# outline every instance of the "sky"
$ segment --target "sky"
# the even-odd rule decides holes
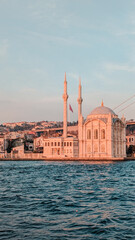
[[[131,97],[135,95],[135,0],[130,0],[52,0],[0,0],[0,123],[8,122],[29,121],[40,121],[44,120],[53,121],[63,121],[63,90],[64,76],[66,71],[69,98],[67,102],[71,104],[74,112],[69,114],[70,121],[77,121],[77,104],[79,77],[81,78],[83,103],[82,108],[84,119],[95,108],[101,105],[102,98],[105,106],[113,109],[123,102],[130,98],[125,104],[114,111],[122,118],[123,113],[127,120],[131,119],[135,119],[135,97]]]

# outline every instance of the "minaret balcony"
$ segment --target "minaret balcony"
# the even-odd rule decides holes
[[[78,98],[77,100],[79,105],[80,104],[84,101],[83,100],[82,98]]]
[[[63,100],[66,101],[67,101],[68,97],[68,95],[67,94],[63,94]]]

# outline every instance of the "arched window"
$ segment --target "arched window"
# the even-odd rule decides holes
[[[87,139],[91,139],[91,130],[89,128],[87,131]]]
[[[105,129],[102,129],[101,132],[101,139],[105,139]]]
[[[98,130],[96,128],[94,131],[94,139],[98,139]]]

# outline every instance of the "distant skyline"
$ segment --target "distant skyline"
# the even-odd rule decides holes
[[[40,121],[44,120],[53,121],[63,121],[63,101],[62,97],[63,91],[64,76],[66,71],[68,86],[68,93],[69,97],[68,102],[73,107],[73,113],[70,113],[70,121],[77,121],[77,104],[79,77],[81,78],[83,103],[82,110],[84,118],[96,107],[100,105],[103,98],[104,105],[113,109],[118,105],[135,94],[135,0],[104,0],[100,1],[96,0],[14,0],[0,0],[0,123],[7,122],[32,121]],[[135,119],[135,104],[133,104],[119,113],[119,111],[131,103],[135,101],[134,97],[125,104],[114,111],[121,117],[124,114],[127,120],[131,119]]]

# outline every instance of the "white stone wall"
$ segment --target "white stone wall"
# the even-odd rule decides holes
[[[44,139],[44,147],[43,156],[50,158],[56,158],[73,157],[78,157],[78,139],[71,137],[67,138],[52,138]]]
[[[116,157],[124,157],[126,156],[125,145],[125,126],[123,122],[115,116],[114,116],[110,114],[106,115],[89,115],[86,120],[84,124],[79,124],[78,126],[79,142],[79,157],[93,158],[97,158],[98,159],[102,158],[108,159]],[[115,124],[113,122],[114,120]]]

